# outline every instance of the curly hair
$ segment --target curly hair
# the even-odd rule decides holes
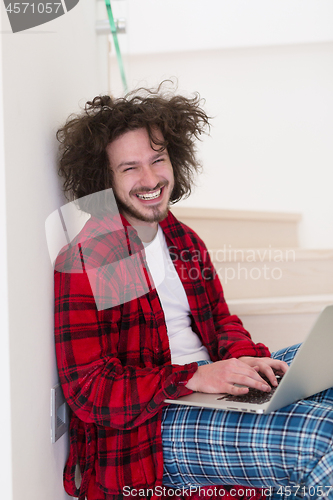
[[[173,167],[175,183],[169,203],[173,203],[190,195],[195,173],[201,170],[201,166],[196,157],[195,141],[210,125],[209,118],[200,106],[202,100],[197,92],[191,99],[180,95],[168,94],[161,92],[162,82],[156,90],[140,89],[130,92],[123,98],[114,98],[108,95],[98,96],[87,102],[82,114],[70,116],[64,126],[57,131],[57,138],[60,143],[59,173],[64,179],[64,189],[67,199],[75,200],[112,187],[112,173],[106,151],[107,145],[127,131],[146,127],[153,150],[167,149]],[[164,141],[159,141],[153,134],[157,127],[162,133]]]

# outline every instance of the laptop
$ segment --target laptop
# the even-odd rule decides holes
[[[261,400],[267,397],[269,401],[247,402],[249,394],[235,397],[229,394],[210,394],[198,392],[174,400],[166,399],[166,403],[178,404],[233,411],[257,413],[268,413],[320,392],[333,386],[333,305],[329,305],[322,311],[304,342],[301,346],[286,374],[282,378],[277,388],[273,388],[270,393],[266,393],[254,390],[255,394],[260,392]]]

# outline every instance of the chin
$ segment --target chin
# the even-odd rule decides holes
[[[138,213],[137,214],[136,218],[144,222],[152,223],[156,222],[160,222],[166,218],[168,212],[168,208],[167,208],[163,210],[154,211],[150,214],[140,214],[140,217]]]
[[[133,218],[137,220],[142,222],[153,223],[160,222],[165,219],[168,213],[169,205],[165,207],[155,206],[143,208],[144,207],[137,207],[133,204],[127,204],[116,198],[117,203],[119,211],[124,217],[128,216],[129,218]]]

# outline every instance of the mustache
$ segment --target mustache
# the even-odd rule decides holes
[[[148,187],[143,186],[139,188],[131,190],[130,193],[131,194],[136,195],[136,194],[153,192],[164,187],[168,185],[170,183],[167,181],[163,182],[159,182],[154,188]]]

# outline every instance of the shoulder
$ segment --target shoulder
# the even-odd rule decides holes
[[[86,223],[80,232],[59,252],[55,265],[55,270],[61,272],[81,272],[90,269],[100,268],[109,263],[121,261],[141,249],[140,242],[135,231],[130,227],[124,227],[119,218],[104,217],[99,219],[95,217],[91,217]]]
[[[179,247],[185,246],[190,247],[194,247],[199,250],[203,251],[207,249],[204,242],[194,230],[187,225],[180,221],[169,211],[167,216],[160,224],[167,238],[169,238],[172,242],[174,244]]]

